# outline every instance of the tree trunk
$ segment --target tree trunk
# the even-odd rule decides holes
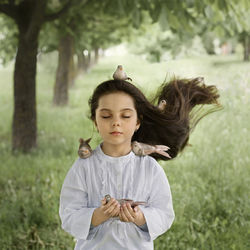
[[[73,47],[72,49],[72,52],[70,57],[70,61],[69,74],[69,86],[72,87],[73,87],[75,83],[75,79],[77,74],[76,73],[74,59]]]
[[[99,48],[95,48],[94,51],[94,63],[97,64],[99,60]]]
[[[53,103],[58,106],[68,105],[68,89],[69,85],[70,67],[70,61],[72,52],[72,46],[73,40],[71,36],[69,35],[65,35],[67,36],[62,37],[60,41],[59,47],[58,66],[56,76],[56,80],[54,88],[54,94]]]
[[[247,34],[244,38],[243,42],[244,52],[244,61],[249,61],[250,45],[250,36],[248,35]]]
[[[77,68],[78,74],[84,72],[85,64],[85,57],[82,52],[81,52],[77,54]]]
[[[92,54],[91,50],[88,50],[87,63],[87,65],[86,70],[89,71],[92,66],[93,62],[92,61]]]
[[[34,31],[27,36],[27,29],[26,31],[22,29],[19,32],[19,41],[15,64],[14,79],[14,112],[12,126],[12,146],[13,150],[19,149],[25,152],[29,151],[33,148],[37,146],[36,138],[37,133],[36,116],[36,67],[37,59],[38,39],[40,28],[41,27],[37,27]]]
[[[19,34],[18,47],[15,63],[14,78],[14,108],[12,126],[12,150],[21,150],[24,152],[28,152],[33,148],[37,146],[36,104],[36,69],[38,45],[38,39],[42,24],[46,21],[51,21],[57,18],[68,9],[70,5],[70,1],[59,11],[49,15],[45,15],[46,7],[48,0],[38,1],[27,0],[23,1],[4,1],[0,5],[0,11],[14,19],[18,27]]]
[[[88,55],[86,55],[83,53],[78,53],[77,55],[78,61],[77,63],[78,73],[87,72],[88,72],[91,66],[91,55],[89,51],[88,50]]]

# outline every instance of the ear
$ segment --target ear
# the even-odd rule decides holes
[[[135,132],[136,131],[139,129],[140,125],[141,124],[139,119],[137,119],[136,128]]]
[[[90,138],[85,141],[87,144],[91,141],[91,138]]]

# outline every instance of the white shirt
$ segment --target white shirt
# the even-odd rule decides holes
[[[114,249],[153,249],[153,240],[160,235],[169,229],[174,219],[174,214],[170,187],[164,171],[154,158],[147,156],[136,156],[132,151],[127,155],[119,157],[113,157],[103,154],[100,144],[93,152],[89,158],[76,160],[66,177],[61,191],[60,202],[60,209],[59,213],[62,221],[62,228],[77,239],[75,250]],[[111,218],[96,227],[91,227],[91,220],[94,209],[101,205],[101,201],[107,193],[116,199],[121,199],[125,198],[137,201],[147,201],[147,206],[140,206],[146,220],[144,227],[139,227],[131,222],[121,222],[118,217]]]

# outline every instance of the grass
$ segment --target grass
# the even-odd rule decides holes
[[[155,241],[155,249],[215,249],[250,249],[250,243],[250,203],[249,199],[250,167],[249,145],[250,137],[249,133],[250,125],[249,107],[250,93],[250,75],[249,71],[250,63],[244,63],[236,56],[219,57],[215,56],[183,59],[161,63],[150,64],[139,57],[129,55],[122,57],[112,57],[102,58],[99,64],[92,68],[91,72],[78,78],[74,87],[70,91],[70,102],[68,106],[63,108],[53,107],[52,100],[55,68],[46,66],[48,60],[53,62],[54,56],[43,58],[38,67],[37,84],[38,138],[39,148],[26,155],[18,153],[14,156],[11,152],[11,127],[13,107],[13,91],[12,87],[13,71],[12,64],[8,68],[0,69],[0,163],[0,249],[73,249],[74,243],[73,239],[60,228],[60,223],[58,212],[60,190],[65,176],[77,156],[78,141],[79,137],[87,138],[93,134],[92,147],[95,147],[100,140],[89,119],[87,101],[95,86],[99,83],[111,77],[113,71],[118,64],[123,64],[135,84],[142,88],[147,95],[151,95],[152,91],[164,81],[166,74],[184,77],[204,76],[206,84],[214,84],[219,88],[221,96],[221,102],[224,107],[222,111],[210,115],[200,122],[191,136],[190,141],[191,146],[186,148],[176,159],[166,162],[160,162],[168,177],[171,187],[176,218],[170,230]]]

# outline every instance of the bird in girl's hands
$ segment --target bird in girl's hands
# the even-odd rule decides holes
[[[170,148],[164,145],[151,145],[143,143],[140,143],[136,141],[133,141],[132,144],[132,149],[135,154],[140,156],[147,155],[154,153],[157,153],[162,155],[168,158],[171,158],[171,156],[167,153],[164,151],[168,151]]]
[[[133,80],[129,77],[127,75],[123,69],[122,65],[118,65],[117,69],[116,70],[113,75],[113,79],[116,80],[128,80],[132,81]]]
[[[121,221],[126,222],[132,222],[139,226],[140,226],[146,223],[145,218],[141,210],[138,206],[139,205],[144,205],[147,203],[145,202],[134,202],[133,200],[125,199],[116,200],[120,205],[120,211],[118,215]],[[114,202],[114,198],[110,198],[112,197],[108,194],[109,195],[105,195],[106,204],[108,204],[112,202]]]
[[[136,202],[130,199],[119,199],[116,201],[118,201],[120,205],[122,205],[128,203],[130,204],[132,208],[133,208],[139,205],[146,205],[146,202],[142,201],[136,201]],[[111,200],[111,196],[108,194],[109,195],[105,195],[106,203],[106,204]]]
[[[133,208],[131,206],[129,203],[124,203],[120,208],[119,219],[123,222],[132,222],[138,226],[141,226],[145,224],[146,222],[144,215],[139,206],[137,206]]]

